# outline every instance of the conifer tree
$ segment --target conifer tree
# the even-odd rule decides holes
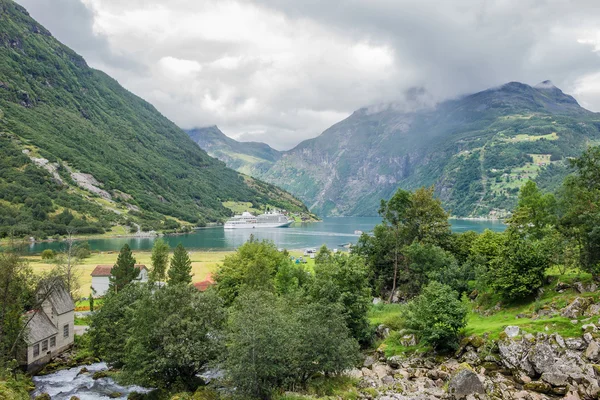
[[[155,241],[152,251],[151,261],[152,265],[152,269],[149,277],[151,282],[166,282],[166,273],[169,260],[169,253],[170,249],[168,244],[162,239],[159,239]]]
[[[140,272],[135,266],[136,261],[129,246],[126,243],[122,248],[118,256],[116,263],[111,270],[109,290],[112,290],[118,293],[121,290],[127,285],[137,278]]]
[[[191,267],[192,267],[190,258],[186,250],[181,243],[175,248],[168,273],[168,285],[181,284],[191,284],[192,280]]]

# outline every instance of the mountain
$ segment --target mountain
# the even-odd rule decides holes
[[[280,189],[227,168],[224,163],[209,156],[191,141],[187,134],[162,115],[150,104],[126,90],[104,73],[90,68],[82,57],[56,40],[49,31],[32,19],[24,8],[9,0],[0,0],[0,149],[0,237],[10,234],[44,236],[55,233],[63,234],[69,227],[81,233],[102,232],[116,225],[140,226],[145,230],[172,227],[184,222],[195,224],[226,219],[233,212],[224,206],[250,203],[258,209],[267,205],[299,211],[306,210],[302,203]]]
[[[520,185],[531,178],[547,189],[555,188],[568,172],[566,158],[577,156],[590,144],[600,144],[600,115],[581,108],[574,98],[564,93],[547,80],[535,86],[513,82],[477,93],[442,102],[433,107],[407,111],[393,104],[357,110],[346,119],[334,125],[315,138],[307,140],[285,153],[267,170],[253,175],[288,190],[308,204],[311,210],[321,215],[376,215],[380,199],[390,197],[397,188],[412,189],[422,186],[435,185],[437,194],[452,215],[462,217],[503,217],[514,206]]]
[[[228,167],[249,175],[259,175],[267,171],[271,165],[281,158],[282,153],[272,148],[266,144],[257,142],[239,142],[230,138],[221,132],[218,127],[214,126],[197,128],[187,131],[188,135],[203,149],[210,155],[226,163]]]

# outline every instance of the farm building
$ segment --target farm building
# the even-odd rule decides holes
[[[91,274],[92,278],[91,286],[93,290],[95,296],[103,296],[108,291],[109,285],[109,280],[113,266],[114,265],[97,265]],[[139,269],[140,273],[135,281],[142,282],[148,282],[148,275],[149,271],[145,265],[137,264],[134,266]]]

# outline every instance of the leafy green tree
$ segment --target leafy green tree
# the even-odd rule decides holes
[[[304,303],[295,312],[295,328],[296,340],[291,342],[296,344],[292,361],[292,366],[295,370],[295,375],[304,388],[311,378],[321,373],[328,375],[340,373],[355,366],[359,359],[359,343],[352,337],[351,332],[346,325],[343,307],[339,305],[318,303]]]
[[[544,246],[544,242],[529,238],[523,238],[514,234],[509,236],[504,247],[498,256],[492,260],[489,272],[489,281],[492,289],[508,301],[518,300],[533,294],[544,285],[545,272],[550,265],[550,251]]]
[[[17,358],[17,351],[24,348],[24,324],[28,321],[23,318],[24,312],[34,306],[35,281],[33,279],[33,273],[27,264],[16,254],[9,252],[0,252],[0,363]]]
[[[448,215],[443,209],[439,200],[434,197],[434,188],[419,188],[413,193],[399,189],[389,201],[382,200],[379,212],[383,219],[382,224],[375,227],[373,236],[362,235],[354,252],[364,257],[372,268],[374,285],[381,294],[389,290],[389,300],[391,301],[396,292],[399,278],[409,276],[408,261],[404,252],[405,248],[414,242],[425,243],[445,247],[449,245],[451,237],[450,225],[448,221]]]
[[[162,239],[157,239],[154,243],[152,251],[151,259],[152,269],[149,275],[149,280],[152,282],[166,282],[166,274],[167,268],[169,261],[169,255],[170,249],[167,243]]]
[[[404,251],[408,264],[407,275],[403,277],[403,288],[405,293],[412,297],[420,292],[421,288],[427,284],[430,280],[434,280],[451,285],[454,289],[463,278],[468,282],[468,277],[458,276],[458,265],[455,258],[450,253],[439,247],[431,244],[423,244],[419,242],[413,242],[411,245],[406,247]]]
[[[297,297],[288,298],[263,291],[246,291],[235,300],[231,313],[226,357],[224,363],[227,377],[241,398],[252,398],[269,399],[278,391],[305,388],[316,375],[339,373],[355,365],[359,357],[359,347],[357,341],[350,336],[350,332],[344,321],[341,304],[299,301]]]
[[[251,237],[249,241],[240,246],[235,253],[227,256],[215,274],[216,289],[227,305],[232,304],[236,297],[244,290],[262,290],[274,292],[276,288],[274,279],[281,267],[289,271],[295,270],[290,266],[291,261],[287,255],[278,251],[274,243],[267,241],[258,241]]]
[[[125,244],[120,251],[116,263],[111,270],[111,275],[109,279],[109,289],[118,293],[120,291],[139,276],[140,270],[134,266],[136,262],[129,246]]]
[[[293,349],[298,346],[293,342],[298,339],[294,331],[295,325],[292,321],[291,313],[285,310],[283,304],[273,293],[261,291],[255,291],[242,293],[234,303],[231,313],[227,343],[227,352],[224,364],[228,379],[236,389],[246,398],[270,399],[275,390],[284,386],[294,380],[292,365],[293,357]]]
[[[422,289],[422,293],[407,304],[406,309],[404,325],[424,343],[431,345],[435,348],[444,349],[453,349],[457,347],[459,331],[466,326],[467,307],[458,299],[458,294],[450,287],[434,280]]]
[[[200,292],[191,286],[179,285],[169,285],[163,289],[141,298],[135,311],[131,326],[131,334],[126,345],[123,372],[132,382],[161,387],[168,387],[177,384],[189,390],[194,390],[198,383],[196,375],[202,371],[209,362],[215,361],[224,350],[223,331],[226,320],[226,313],[221,300],[213,291]]]
[[[108,364],[119,367],[124,366],[126,355],[125,345],[131,336],[132,326],[140,300],[145,297],[150,295],[150,291],[143,285],[128,285],[118,292],[112,291],[108,291],[104,298],[103,305],[91,316],[90,329],[89,331],[92,350],[96,356],[106,361]]]
[[[565,179],[559,198],[559,212],[560,216],[559,227],[565,237],[572,238],[578,242],[581,268],[593,274],[594,279],[600,279],[600,227],[600,185],[600,147],[591,147],[578,158],[569,161],[576,170],[576,174]]]
[[[181,243],[175,248],[168,272],[168,285],[185,284],[190,285],[192,281],[192,276],[191,272],[192,266],[188,253]]]
[[[475,273],[477,289],[484,290],[488,288],[490,284],[489,280],[490,276],[488,273],[491,267],[492,261],[499,256],[503,249],[507,239],[507,234],[499,232],[494,232],[487,229],[477,237],[473,242],[471,247],[470,254],[466,262]]]
[[[371,291],[368,278],[368,271],[363,258],[354,254],[349,255],[339,254],[327,259],[324,263],[315,264],[314,271],[314,280],[310,291],[313,301],[341,305],[342,313],[353,337],[362,342],[368,342],[371,335],[367,315],[371,301]]]
[[[543,194],[533,181],[528,181],[520,190],[518,204],[510,219],[507,221],[511,229],[524,235],[531,236],[536,239],[541,239],[549,233],[557,224],[556,205],[556,200],[552,194]]]

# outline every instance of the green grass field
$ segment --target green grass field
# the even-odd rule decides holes
[[[229,251],[191,251],[190,256],[192,263],[193,282],[200,282],[206,279],[211,274],[216,271],[219,264],[222,263],[226,256],[234,252]],[[92,253],[91,257],[83,260],[78,264],[80,287],[80,296],[85,297],[89,296],[91,281],[91,273],[97,265],[114,265],[117,258],[118,252],[102,252],[100,253]],[[50,260],[42,260],[40,255],[28,256],[25,258],[35,273],[41,273],[50,271],[54,267],[54,263]],[[134,251],[133,253],[137,263],[146,265],[151,268],[151,252],[147,251]],[[312,271],[314,267],[314,260],[305,257],[308,262],[304,264],[309,271]],[[303,256],[302,251],[290,251],[290,255],[297,257]]]

